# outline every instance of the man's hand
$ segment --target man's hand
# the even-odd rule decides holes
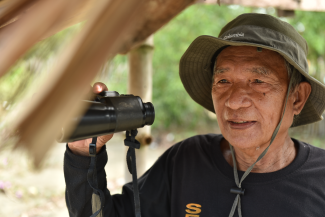
[[[92,141],[92,137],[88,139],[82,140],[68,143],[68,145],[70,149],[74,154],[79,155],[85,156],[89,156],[89,145]],[[109,141],[113,136],[113,134],[111,134],[107,135],[101,136],[97,138],[96,148],[97,153],[99,152],[103,145],[105,145],[107,141]],[[103,91],[108,91],[108,89],[105,84],[104,84],[100,82],[96,82],[93,87],[92,89],[95,94],[97,94]]]

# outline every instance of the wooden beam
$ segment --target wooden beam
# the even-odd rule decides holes
[[[262,8],[271,7],[278,8],[284,10],[292,10],[313,11],[325,11],[325,1],[321,0],[271,0],[273,1],[267,0],[220,0],[221,5],[222,4],[229,5],[238,5],[252,7],[264,7]],[[197,3],[212,4],[217,4],[218,0],[198,0]]]
[[[294,17],[295,15],[295,11],[293,10],[286,10],[278,9],[277,7],[277,16],[280,17]]]
[[[131,49],[142,43],[143,41],[169,21],[180,12],[187,7],[195,3],[195,0],[181,0],[177,1],[169,0],[151,0],[146,2],[143,12],[144,16],[146,16],[144,26],[139,26],[138,30],[132,42],[121,47],[119,54],[126,54]],[[59,16],[57,22],[49,28],[47,32],[40,40],[50,36],[64,29],[77,23],[85,21],[91,12],[91,9],[96,5],[100,4],[108,0],[80,0],[76,2],[75,1],[73,10],[70,9],[70,13],[63,17]],[[25,18],[20,16],[26,13],[33,4],[39,0],[5,0],[0,2],[0,29],[10,24],[9,26],[13,25],[12,22]],[[68,3],[66,3],[67,7]]]

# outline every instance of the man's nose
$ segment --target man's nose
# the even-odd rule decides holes
[[[246,108],[251,106],[252,104],[252,102],[249,95],[249,86],[248,88],[245,84],[243,85],[235,85],[229,90],[229,94],[228,98],[225,103],[225,105],[231,109],[236,110],[242,108]]]

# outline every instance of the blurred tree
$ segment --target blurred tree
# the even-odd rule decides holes
[[[301,35],[305,38],[308,43],[309,48],[308,59],[310,62],[310,72],[314,77],[323,82],[324,82],[325,73],[324,75],[325,42],[324,38],[325,34],[324,22],[325,18],[325,13],[316,12],[312,12],[296,11],[295,16],[287,21],[294,26]]]

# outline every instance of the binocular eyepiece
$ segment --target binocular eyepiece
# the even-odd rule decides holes
[[[104,91],[97,95],[95,100],[91,101],[87,100],[83,100],[83,102],[88,109],[84,115],[74,117],[70,120],[76,127],[71,135],[66,135],[65,127],[62,127],[61,134],[57,140],[59,142],[70,142],[99,136],[118,132],[140,128],[146,125],[152,125],[155,118],[155,111],[151,102],[143,103],[140,97],[129,94],[127,95],[121,95],[117,92],[113,91]]]

